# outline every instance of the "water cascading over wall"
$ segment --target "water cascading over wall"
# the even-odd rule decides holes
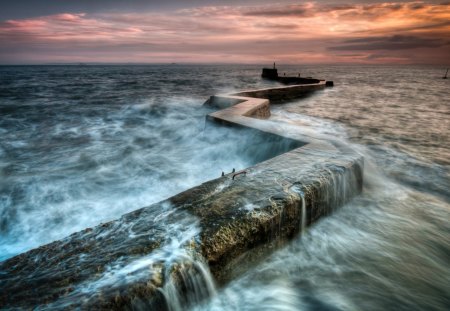
[[[270,249],[265,246],[288,240],[325,215],[329,214],[361,191],[363,174],[363,158],[352,150],[338,142],[323,141],[303,136],[296,126],[283,126],[269,119],[270,114],[269,99],[273,101],[298,97],[325,86],[325,80],[317,84],[249,91],[231,95],[212,96],[206,105],[222,109],[211,113],[207,117],[208,126],[225,126],[253,135],[254,143],[242,147],[242,152],[255,157],[255,165],[241,172],[230,173],[178,194],[166,200],[124,215],[120,219],[78,232],[62,240],[45,245],[0,263],[0,307],[7,309],[23,308],[52,309],[72,308],[89,309],[131,309],[178,310],[214,294],[216,285],[224,284],[253,259],[263,256]],[[268,142],[277,148],[262,148]]]

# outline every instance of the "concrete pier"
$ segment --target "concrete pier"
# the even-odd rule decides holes
[[[325,87],[325,81],[316,84],[240,92],[235,94],[212,96],[205,104],[222,109],[206,116],[210,126],[228,126],[259,133],[260,138],[286,143],[287,151],[239,172],[230,173],[178,194],[166,200],[124,215],[120,219],[75,233],[68,237],[22,254],[0,263],[0,308],[15,309],[138,309],[169,310],[171,288],[175,287],[179,296],[189,297],[194,290],[197,296],[207,296],[210,292],[205,275],[210,270],[214,280],[219,285],[228,281],[245,264],[246,258],[254,258],[271,251],[270,247],[260,251],[266,246],[287,241],[306,227],[336,209],[362,190],[363,170],[363,158],[339,142],[319,140],[303,136],[296,126],[282,126],[270,119],[270,102],[295,98]],[[169,259],[171,255],[167,248],[171,243],[165,228],[169,226],[182,226],[186,223],[197,222],[198,231],[191,235],[183,233],[187,240],[180,246],[184,250],[177,260]],[[197,275],[203,285],[193,286],[186,275]],[[155,215],[155,211],[165,211],[165,218]],[[180,299],[181,303],[195,302],[195,299]]]

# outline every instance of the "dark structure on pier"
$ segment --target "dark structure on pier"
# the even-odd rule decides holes
[[[310,84],[315,84],[320,82],[321,80],[317,79],[309,78],[311,77],[304,78],[300,77],[300,73],[298,77],[290,76],[284,76],[286,75],[280,76],[278,75],[278,71],[274,62],[273,67],[274,68],[263,68],[261,77],[265,79],[277,81],[286,85]],[[332,85],[328,85],[326,86],[330,86]]]

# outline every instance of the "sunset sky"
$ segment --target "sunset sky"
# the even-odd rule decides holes
[[[399,1],[393,2],[371,1],[228,1],[184,0],[148,1],[88,0],[69,1],[53,0],[0,0],[0,64],[25,64],[82,62],[159,63],[163,62],[210,63],[269,63],[275,60],[280,63],[393,63],[434,64],[445,65],[450,63],[450,2],[438,1]]]

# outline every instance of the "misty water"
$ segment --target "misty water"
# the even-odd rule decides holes
[[[279,72],[334,80],[335,86],[307,97],[272,107],[274,122],[297,124],[306,135],[341,140],[365,156],[365,181],[363,193],[341,209],[310,227],[300,236],[222,288],[208,291],[212,297],[192,308],[198,310],[445,310],[450,306],[450,103],[450,81],[441,79],[442,68],[416,66],[279,66]],[[226,172],[247,167],[254,163],[237,148],[244,138],[226,129],[205,129],[204,115],[209,111],[201,105],[211,94],[273,86],[277,84],[259,79],[261,66],[246,65],[151,65],[145,66],[0,66],[0,261],[88,227],[117,218],[125,213],[161,200]],[[175,224],[168,234],[183,232]],[[168,249],[176,253],[178,243],[172,243]],[[194,220],[187,231],[196,233]],[[154,211],[161,215],[168,211]]]

